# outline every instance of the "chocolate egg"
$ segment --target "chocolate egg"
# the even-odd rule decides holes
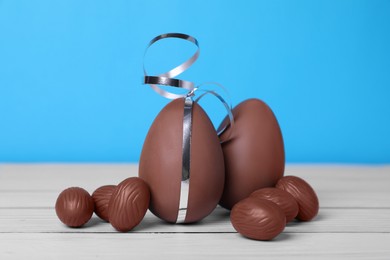
[[[108,222],[109,218],[108,213],[108,207],[111,196],[116,186],[114,185],[106,185],[101,187],[100,187],[93,192],[92,197],[94,201],[95,207],[95,214],[102,219]]]
[[[279,179],[283,176],[285,160],[283,139],[279,125],[271,109],[263,102],[257,99],[250,99],[241,103],[233,109],[235,123],[233,128],[228,127],[221,137],[230,136],[230,140],[222,144],[226,173],[225,185],[222,197],[220,201],[220,205],[230,210],[235,203],[247,197],[255,190],[266,187],[273,187]],[[225,121],[220,125],[225,125]]]
[[[255,191],[249,196],[258,199],[264,199],[269,200],[273,202],[279,206],[282,209],[286,216],[286,222],[290,222],[291,221],[297,216],[299,208],[297,203],[293,196],[287,192],[283,190],[275,188],[264,188]]]
[[[216,206],[222,194],[224,182],[224,167],[223,156],[220,142],[212,123],[203,109],[194,101],[192,109],[192,124],[189,161],[190,165],[188,188],[188,193],[184,192],[182,179],[183,167],[183,131],[184,99],[175,99],[165,106],[155,119],[146,137],[141,155],[139,167],[139,176],[148,183],[151,191],[150,211],[158,217],[172,223],[178,222],[187,223],[198,221],[207,216]]]
[[[83,225],[89,221],[93,213],[94,209],[94,203],[92,198],[89,193],[85,190],[81,188],[77,187],[71,187],[61,192],[56,202],[55,207],[56,213],[59,219],[66,225],[72,227],[79,227]]]
[[[307,182],[300,178],[295,176],[286,176],[277,181],[276,188],[284,190],[289,193],[294,197],[297,202],[299,207],[299,211],[297,217],[300,221],[308,221],[314,218],[318,214],[319,208],[319,203],[318,198],[314,190]]]
[[[108,209],[109,221],[113,227],[119,231],[125,232],[131,230],[141,222],[145,215],[147,211],[149,205],[150,197],[150,193],[149,189],[147,185],[142,179],[136,177],[132,177],[124,180],[115,188],[113,192],[110,200]]]
[[[242,235],[252,239],[261,240],[271,240],[284,230],[286,222],[286,218],[284,212],[274,203],[270,201],[262,199],[258,199],[251,197],[249,197],[237,203],[233,208],[230,216],[233,227]]]

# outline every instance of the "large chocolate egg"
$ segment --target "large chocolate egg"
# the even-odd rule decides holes
[[[139,176],[147,182],[151,191],[150,211],[162,219],[173,223],[177,222],[188,223],[198,221],[210,214],[216,206],[221,197],[224,184],[224,166],[222,150],[217,134],[209,118],[203,109],[194,101],[192,109],[192,126],[190,148],[190,174],[186,205],[181,209],[182,202],[187,194],[183,190],[182,176],[183,166],[183,131],[184,99],[176,99],[165,106],[155,119],[146,137],[141,155],[139,167]]]
[[[256,99],[250,99],[241,103],[233,109],[233,114],[235,123],[233,128],[228,128],[222,135],[222,139],[226,135],[230,135],[230,140],[222,144],[226,171],[224,192],[220,201],[220,205],[228,209],[232,208],[234,204],[247,197],[254,191],[266,187],[273,187],[279,179],[283,176],[285,160],[283,139],[279,125],[272,111],[263,101]]]

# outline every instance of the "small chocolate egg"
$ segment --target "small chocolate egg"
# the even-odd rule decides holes
[[[83,225],[89,221],[93,213],[94,209],[94,203],[92,198],[89,193],[85,190],[81,188],[77,187],[71,187],[61,192],[58,197],[55,206],[56,213],[59,219],[66,225],[70,227],[79,227]]]
[[[230,136],[230,140],[222,144],[226,173],[225,185],[222,197],[219,204],[225,208],[231,209],[235,203],[247,197],[254,191],[261,188],[269,187],[273,187],[279,179],[283,176],[285,160],[283,139],[279,125],[275,116],[272,111],[263,101],[256,99],[249,99],[241,103],[232,110],[235,122],[233,129],[228,127],[221,137],[224,139],[226,135]],[[220,126],[225,125],[227,117]]]
[[[114,228],[122,232],[126,232],[131,230],[141,222],[145,215],[149,206],[150,196],[150,192],[147,184],[141,179],[137,177],[132,177],[124,180],[114,189],[110,199],[108,209],[109,221]]]
[[[224,166],[222,150],[219,139],[212,123],[203,109],[194,101],[192,111],[192,124],[190,148],[190,169],[187,193],[183,193],[184,187],[182,182],[183,164],[183,132],[184,98],[174,100],[164,107],[155,119],[146,137],[140,158],[139,171],[139,176],[147,182],[151,190],[151,198],[150,209],[153,214],[166,221],[173,223],[189,223],[198,221],[210,214],[217,205],[223,191],[224,179]],[[181,204],[186,206],[180,207]]]
[[[258,199],[265,199],[273,202],[279,206],[282,209],[286,216],[286,222],[290,222],[291,221],[297,216],[299,208],[297,203],[295,199],[292,195],[285,191],[280,189],[274,188],[263,188],[253,192],[250,196],[251,197]]]
[[[114,185],[106,185],[100,187],[93,192],[92,197],[94,201],[95,207],[95,214],[103,220],[108,222],[109,218],[108,213],[108,207],[111,196],[116,186]]]
[[[260,199],[249,197],[237,203],[232,209],[230,218],[233,226],[239,233],[246,237],[257,240],[270,240],[274,238],[284,230],[286,223],[286,218],[284,213],[278,205],[268,200]]]
[[[319,208],[319,203],[318,198],[314,190],[307,182],[300,178],[295,176],[286,176],[277,181],[276,187],[285,191],[289,193],[294,197],[297,202],[299,207],[299,212],[296,218],[302,221],[307,221],[311,220],[318,214]]]

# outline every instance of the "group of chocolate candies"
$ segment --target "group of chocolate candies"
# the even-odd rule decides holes
[[[122,232],[126,232],[131,230],[141,222],[145,215],[148,209],[150,200],[150,191],[148,185],[140,178],[136,177],[132,177],[124,180],[116,186],[114,185],[107,185],[100,187],[93,192],[92,197],[85,189],[78,187],[71,187],[61,192],[57,199],[55,207],[56,213],[59,219],[66,225],[72,227],[81,227],[91,219],[93,212],[104,221],[110,222],[115,229]]]
[[[284,229],[287,223],[295,219],[302,221],[310,221],[318,214],[319,208],[319,203],[318,198],[314,190],[307,182],[300,178],[295,176],[286,176],[279,179],[275,187],[263,188],[255,191],[248,197],[235,204],[232,209],[230,217],[233,227],[241,234],[246,237],[257,240],[271,240],[281,233]]]
[[[291,176],[285,176],[279,180],[274,188],[270,187],[256,190],[247,198],[234,205],[230,216],[233,227],[242,235],[249,238],[259,240],[271,240],[283,231],[287,223],[296,218],[302,221],[309,221],[317,215],[319,208],[319,203],[316,193],[308,183],[299,177]],[[133,177],[126,179],[117,185],[107,185],[100,187],[93,192],[92,196],[84,189],[77,187],[71,187],[61,192],[56,202],[55,208],[58,218],[66,225],[72,227],[81,227],[91,219],[93,212],[104,221],[110,222],[115,229],[122,232],[130,231],[142,221],[149,206],[150,192],[147,184],[141,178]]]

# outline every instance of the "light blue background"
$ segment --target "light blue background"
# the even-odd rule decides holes
[[[149,87],[141,85],[143,53],[148,41],[156,35],[167,32],[183,32],[197,37],[201,45],[201,57],[184,77],[199,83],[212,80],[220,82],[228,88],[234,105],[252,96],[262,99],[272,107],[284,133],[287,162],[390,163],[390,1],[221,1],[160,1],[156,0],[122,1],[58,1],[0,0],[0,162],[138,162],[144,138],[153,119],[168,100],[158,96]],[[212,97],[203,101],[208,111],[216,110],[213,120],[217,121],[224,115],[221,107]],[[158,71],[158,64],[169,64],[161,58],[170,51],[162,50],[162,56],[148,65]],[[175,58],[185,59],[191,51],[183,51]]]

